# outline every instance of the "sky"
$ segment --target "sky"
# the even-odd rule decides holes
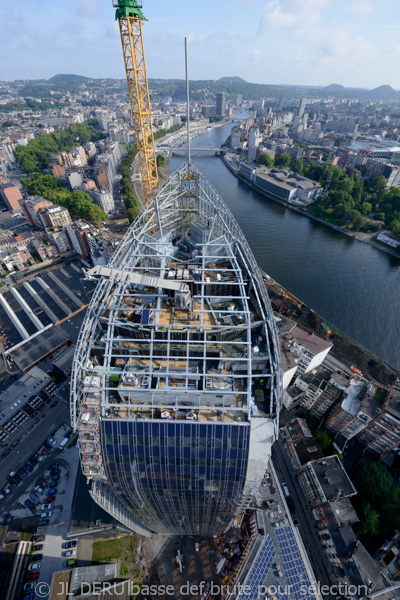
[[[400,90],[399,68],[400,50],[400,0],[168,0],[144,0],[143,11],[148,21],[144,25],[144,38],[148,78],[184,78],[184,36],[189,38],[190,79],[218,79],[225,76],[239,76],[252,83],[302,85],[327,85],[335,83],[351,87],[373,88],[386,83]],[[47,79],[58,73],[72,73],[95,78],[123,78],[124,74],[121,45],[111,0],[0,0],[0,80],[29,79]]]

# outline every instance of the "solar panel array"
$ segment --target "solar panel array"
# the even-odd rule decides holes
[[[259,592],[265,581],[275,556],[275,551],[271,537],[268,535],[255,561],[254,562],[245,582],[246,590],[246,594],[242,593],[240,597],[243,600],[257,600],[259,596]]]
[[[274,584],[274,595],[276,599],[277,600],[290,600],[289,596],[286,594],[284,589],[280,584],[279,580],[275,580]]]
[[[276,534],[283,559],[283,569],[290,592],[296,600],[315,600],[313,595],[310,590],[310,583],[300,551],[293,532],[290,526],[280,528],[276,529]]]

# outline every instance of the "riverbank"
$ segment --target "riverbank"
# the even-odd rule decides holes
[[[356,342],[329,322],[275,281],[270,279],[264,282],[274,311],[283,315],[312,331],[321,337],[328,339],[333,345],[329,355],[342,363],[348,368],[352,365],[360,369],[365,377],[382,385],[388,387],[400,377],[400,373],[393,367]]]
[[[400,260],[400,254],[394,250],[384,246],[372,239],[372,235],[367,233],[353,231],[341,226],[336,225],[328,222],[311,214],[304,209],[300,208],[273,195],[267,192],[240,174],[229,159],[225,156],[220,155],[221,159],[224,164],[233,175],[250,188],[253,189],[265,197],[283,206],[304,217],[306,217],[312,220],[346,235],[359,241],[369,245],[390,255]]]

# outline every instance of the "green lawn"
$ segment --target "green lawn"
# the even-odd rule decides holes
[[[135,555],[134,540],[133,536],[127,535],[129,536],[120,537],[112,540],[95,542],[93,546],[92,563],[97,564],[103,562],[116,562],[119,558],[120,564],[119,576],[129,576],[138,583],[142,581],[143,575],[140,568],[135,562]]]

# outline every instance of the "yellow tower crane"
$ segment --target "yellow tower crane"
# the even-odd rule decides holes
[[[113,0],[113,6],[117,8],[116,15],[119,25],[128,87],[141,175],[144,194],[145,204],[151,201],[158,186],[157,159],[155,149],[151,113],[142,31],[142,23],[145,19],[141,10],[142,4],[134,0]]]

